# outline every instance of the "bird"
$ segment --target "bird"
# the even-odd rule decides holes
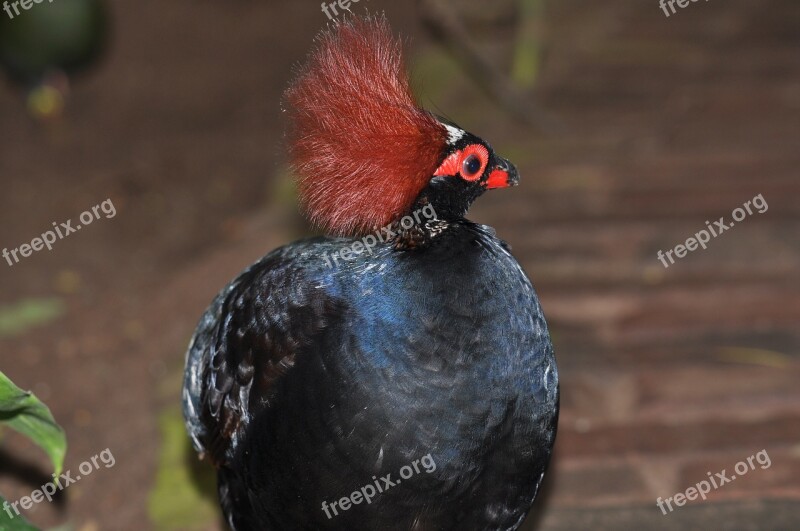
[[[33,116],[40,119],[57,118],[63,110],[72,79],[95,64],[106,49],[110,30],[108,9],[104,0],[71,0],[67,2],[28,3],[26,8],[19,2],[3,2],[0,14],[0,67],[12,83],[18,85],[26,92],[28,109]]]
[[[182,396],[185,425],[195,450],[216,468],[219,501],[227,524],[232,530],[515,530],[521,525],[536,498],[554,447],[559,407],[558,373],[549,332],[536,291],[509,249],[492,228],[465,219],[469,206],[486,191],[518,185],[520,175],[512,163],[496,154],[490,144],[451,121],[421,108],[414,96],[403,56],[403,41],[395,36],[384,14],[343,19],[321,31],[310,54],[285,91],[282,107],[288,122],[286,144],[302,211],[325,235],[292,242],[265,255],[222,289],[203,314],[187,350]]]

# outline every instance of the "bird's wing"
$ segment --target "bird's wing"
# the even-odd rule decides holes
[[[195,448],[202,454],[207,454],[216,466],[225,465],[235,450],[239,438],[252,418],[269,405],[277,381],[293,367],[296,357],[302,349],[315,343],[315,338],[324,330],[337,312],[334,301],[306,277],[297,249],[283,248],[272,253],[247,270],[220,293],[201,320],[189,349],[184,387],[184,414]]]

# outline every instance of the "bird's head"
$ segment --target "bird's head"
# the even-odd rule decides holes
[[[285,95],[285,109],[291,121],[288,138],[290,158],[297,179],[301,205],[311,220],[329,233],[347,236],[364,235],[398,220],[419,206],[432,205],[439,219],[447,221],[463,217],[474,200],[487,190],[517,185],[519,177],[512,163],[496,155],[489,144],[459,127],[420,108],[411,92],[402,56],[402,43],[394,38],[385,18],[352,18],[319,35],[317,46]]]

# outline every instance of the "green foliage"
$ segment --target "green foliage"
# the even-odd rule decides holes
[[[39,531],[37,528],[31,525],[21,516],[16,516],[13,509],[9,509],[13,518],[9,515],[7,511],[0,509],[0,531]],[[0,507],[6,502],[0,495]]]
[[[418,50],[413,57],[413,68],[411,68],[414,91],[420,98],[424,106],[432,102],[438,102],[449,101],[453,99],[453,93],[460,86],[468,85],[468,80],[462,71],[457,62],[447,50],[431,46]]]
[[[520,0],[520,10],[521,14],[519,31],[512,70],[512,78],[522,89],[529,89],[534,86],[541,68],[541,57],[543,53],[542,38],[542,32],[545,4],[545,0]]]
[[[150,493],[148,503],[148,512],[155,529],[159,531],[188,531],[196,529],[207,529],[208,523],[219,519],[219,512],[216,498],[215,481],[212,468],[208,463],[199,462],[186,434],[182,416],[178,407],[171,407],[160,415],[159,423],[162,439],[162,443],[155,486]]]
[[[34,80],[49,69],[75,70],[90,64],[102,51],[108,35],[108,13],[102,0],[72,0],[40,3],[12,18],[3,13],[0,17],[0,61],[14,78],[27,81]]]
[[[14,385],[4,374],[0,371],[0,423],[7,425],[31,439],[36,444],[43,449],[50,459],[56,474],[61,474],[66,450],[66,438],[63,430],[55,421],[49,409],[31,393],[23,391]]]
[[[49,409],[31,393],[21,390],[8,379],[4,374],[0,371],[0,425],[5,425],[28,437],[43,450],[49,457],[56,474],[61,474],[66,450],[66,438],[63,430],[55,421]],[[17,516],[11,511],[13,518],[3,509],[0,513],[0,531],[35,531],[36,528],[27,523],[21,516]],[[0,497],[0,505],[5,501]]]
[[[0,307],[0,337],[19,335],[36,326],[50,322],[61,316],[64,312],[64,305],[61,299],[55,298],[43,298],[41,299],[25,299],[13,305]]]

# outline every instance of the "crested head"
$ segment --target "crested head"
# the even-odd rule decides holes
[[[403,60],[401,43],[393,36],[385,18],[356,18],[338,24],[322,34],[308,61],[286,93],[286,109],[290,117],[289,152],[294,172],[297,176],[300,202],[311,221],[333,234],[356,235],[372,231],[402,216],[412,204],[436,170],[448,137],[447,130],[435,117],[418,106],[411,91]]]
[[[488,189],[515,185],[518,179],[514,166],[497,156],[486,142],[420,108],[412,94],[402,55],[402,43],[393,36],[385,17],[375,18],[354,18],[338,23],[320,35],[315,49],[285,94],[285,108],[290,120],[288,143],[290,161],[297,179],[300,204],[311,221],[333,235],[356,236],[371,232],[398,220],[416,205],[431,204],[444,219],[462,217],[473,200]]]

